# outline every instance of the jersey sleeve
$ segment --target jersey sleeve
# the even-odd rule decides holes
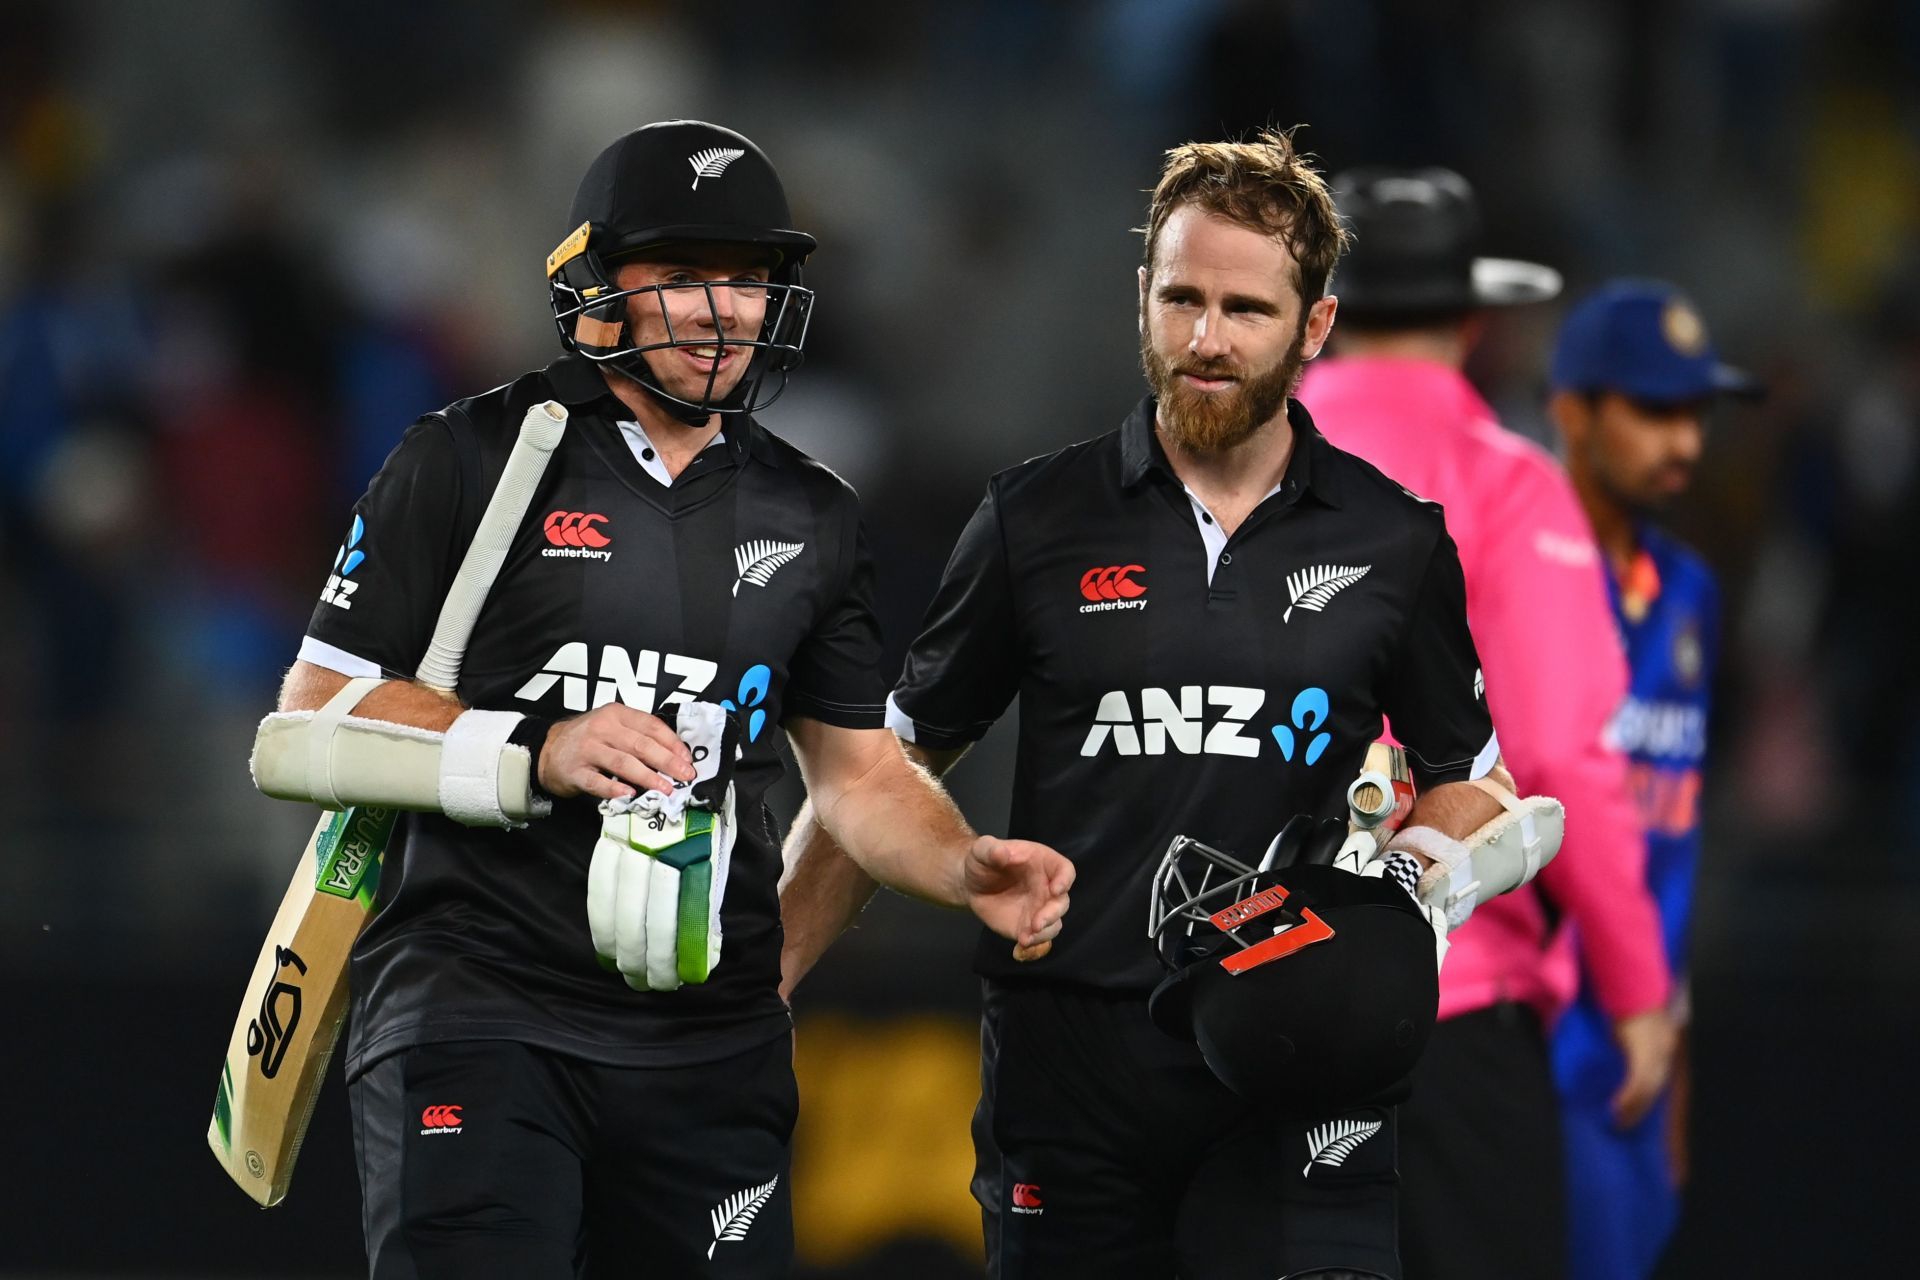
[[[842,539],[840,584],[817,624],[794,653],[782,708],[783,717],[804,717],[845,728],[868,729],[883,727],[886,684],[880,672],[882,653],[880,629],[874,606],[875,573],[862,522],[850,513]]]
[[[1627,664],[1590,527],[1570,486],[1557,471],[1516,476],[1506,488],[1507,501],[1475,584],[1471,618],[1486,664],[1489,703],[1500,730],[1503,755],[1520,793],[1556,796],[1566,808],[1566,830],[1561,851],[1541,873],[1540,886],[1576,928],[1582,959],[1598,1003],[1615,1019],[1660,1006],[1668,997],[1668,972],[1658,913],[1646,881],[1646,844],[1628,793],[1625,760],[1607,731],[1628,690]]]
[[[1491,769],[1499,753],[1493,725],[1483,694],[1483,682],[1474,637],[1469,628],[1463,572],[1454,542],[1442,527],[1425,567],[1401,646],[1383,688],[1383,703],[1394,734],[1407,750],[1417,786],[1422,789],[1483,776]]]
[[[1012,585],[996,491],[991,487],[959,538],[888,706],[888,725],[905,740],[934,749],[965,747],[981,738],[1006,709],[1019,688],[1020,666]]]
[[[436,415],[419,420],[409,428],[353,508],[307,630],[300,657],[349,675],[372,675],[372,666],[391,678],[411,678],[430,641],[432,629],[454,573],[461,478],[450,427]]]

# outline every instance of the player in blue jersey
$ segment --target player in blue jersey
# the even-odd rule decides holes
[[[1631,788],[1646,834],[1646,870],[1683,1006],[1693,883],[1700,842],[1700,793],[1711,689],[1719,641],[1718,594],[1713,573],[1697,553],[1652,524],[1652,515],[1684,492],[1703,451],[1706,417],[1715,397],[1756,392],[1750,377],[1720,363],[1698,313],[1673,286],[1651,281],[1614,281],[1582,300],[1562,325],[1553,359],[1550,411],[1565,444],[1568,469],[1606,560],[1609,591],[1631,667],[1630,691],[1612,729],[1629,761]],[[1670,1092],[1639,1122],[1622,1127],[1610,1106],[1624,1070],[1609,1024],[1583,977],[1581,995],[1555,1028],[1551,1053],[1562,1104],[1568,1167],[1568,1216],[1573,1280],[1637,1280],[1651,1274],[1677,1221],[1684,1172],[1684,1100]],[[1676,1088],[1684,1089],[1684,1034]]]

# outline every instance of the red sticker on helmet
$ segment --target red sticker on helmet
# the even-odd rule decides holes
[[[1264,964],[1293,954],[1311,945],[1334,938],[1336,932],[1311,908],[1302,911],[1302,923],[1221,960],[1221,966],[1230,974],[1237,975]]]

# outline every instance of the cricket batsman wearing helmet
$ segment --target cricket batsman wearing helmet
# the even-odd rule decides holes
[[[781,772],[775,729],[789,736],[820,820],[870,873],[911,894],[972,910],[994,931],[1039,950],[1057,933],[1073,869],[1049,847],[977,836],[885,728],[870,563],[852,490],[754,419],[800,362],[813,298],[801,275],[815,240],[793,227],[781,182],[763,151],[731,129],[679,119],[622,135],[589,166],[546,268],[563,355],[547,367],[423,417],[406,432],[362,499],[282,693],[282,714],[308,715],[314,793],[350,805],[339,778],[373,771],[390,791],[419,776],[388,846],[374,914],[354,950],[348,1076],[373,1276],[785,1276],[792,1260],[787,1146],[796,1111],[788,1011],[779,993],[778,847],[763,797]],[[568,421],[478,618],[453,697],[409,680],[427,646],[434,613],[487,505],[524,412],[551,401]],[[375,683],[345,707],[334,696],[356,678]]]

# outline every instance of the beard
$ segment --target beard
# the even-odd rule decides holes
[[[1172,366],[1153,347],[1150,327],[1142,326],[1141,355],[1145,375],[1157,402],[1157,423],[1169,442],[1191,453],[1213,453],[1228,450],[1250,439],[1262,426],[1280,413],[1299,382],[1305,363],[1306,309],[1287,350],[1268,368],[1250,373],[1229,361],[1204,361],[1188,358]],[[1183,380],[1185,374],[1208,378],[1235,378],[1233,389],[1212,393],[1196,391]]]

